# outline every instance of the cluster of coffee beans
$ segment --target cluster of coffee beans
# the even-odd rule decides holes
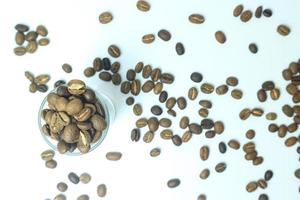
[[[249,161],[252,161],[252,164],[255,165],[259,165],[263,163],[263,158],[262,156],[258,156],[258,152],[256,150],[255,143],[251,142],[247,142],[247,143],[243,145],[243,149],[245,153],[245,159]]]
[[[53,159],[55,155],[55,152],[52,150],[46,150],[42,152],[41,155],[42,160],[46,161],[45,162],[45,166],[48,168],[52,169],[56,168],[57,164],[57,162]]]
[[[14,53],[18,56],[22,56],[26,54],[27,53],[35,53],[38,48],[38,46],[44,46],[48,45],[50,41],[46,36],[48,35],[48,31],[46,27],[42,25],[37,26],[36,30],[34,31],[29,31],[29,26],[28,26],[24,24],[18,24],[14,27],[17,31],[17,32],[15,36],[15,41],[18,46],[19,47],[14,48]],[[38,40],[38,36],[44,37]],[[24,45],[25,41],[27,44]]]
[[[49,81],[50,80],[50,76],[46,74],[42,74],[35,77],[32,72],[26,71],[25,72],[25,77],[30,81],[29,90],[31,93],[35,93],[37,91],[44,93],[48,91],[48,86],[46,85]]]
[[[267,170],[264,175],[264,178],[261,178],[257,181],[253,181],[249,182],[246,186],[246,191],[250,193],[255,191],[259,188],[263,189],[264,191],[268,186],[268,182],[272,179],[273,175],[273,172],[271,170]],[[260,194],[258,199],[261,200],[267,200],[269,199],[267,194]]]
[[[62,85],[56,88],[56,91],[48,94],[47,101],[49,108],[43,110],[41,114],[46,124],[42,126],[42,130],[45,135],[50,137],[54,140],[58,141],[57,145],[57,149],[60,153],[73,152],[77,148],[82,153],[88,153],[92,145],[99,141],[102,136],[103,131],[107,128],[107,123],[105,113],[103,106],[93,90],[86,87],[85,82],[78,80],[70,80],[67,86]]]
[[[244,6],[241,4],[235,7],[233,11],[233,16],[236,17],[240,17],[240,19],[241,21],[246,23],[246,22],[250,21],[253,16],[253,12],[250,10],[244,10]],[[268,18],[272,16],[273,13],[271,9],[263,9],[263,6],[259,6],[255,11],[255,14],[254,14],[256,18],[261,18],[262,15]]]
[[[264,81],[266,82],[262,83],[261,89],[259,89],[257,93],[257,97],[260,102],[265,102],[267,100],[268,96],[267,97],[267,92],[270,92],[270,96],[273,101],[278,100],[280,97],[280,91],[279,89],[275,87],[275,83],[272,81]]]

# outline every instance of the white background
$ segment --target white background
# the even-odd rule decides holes
[[[11,0],[0,2],[0,46],[1,118],[1,162],[1,199],[39,199],[52,198],[57,194],[56,185],[59,181],[65,181],[69,184],[68,199],[74,199],[81,194],[88,193],[92,199],[99,199],[96,195],[96,185],[103,183],[107,184],[108,192],[106,199],[110,200],[115,199],[149,200],[156,199],[197,199],[198,194],[205,193],[209,200],[229,199],[234,200],[256,200],[261,193],[267,193],[271,200],[299,200],[299,181],[294,176],[294,172],[299,166],[299,156],[296,152],[296,146],[288,149],[284,147],[284,140],[267,131],[268,122],[262,118],[251,118],[245,122],[238,119],[238,112],[245,107],[261,107],[267,112],[273,111],[278,113],[279,117],[275,122],[288,124],[291,120],[281,114],[282,105],[291,101],[285,90],[286,83],[281,77],[281,72],[290,62],[298,60],[300,56],[300,2],[295,0],[282,1],[278,0],[254,0],[250,1],[220,0],[149,0],[152,10],[146,14],[135,9],[136,0],[91,0],[87,1],[71,0],[57,1]],[[39,133],[37,121],[37,111],[45,94],[32,94],[28,92],[29,81],[24,78],[24,71],[29,70],[35,74],[48,73],[52,77],[49,86],[59,79],[84,78],[81,73],[85,67],[90,67],[95,56],[106,57],[109,44],[117,44],[121,49],[122,55],[118,60],[122,63],[121,72],[123,79],[127,69],[132,68],[140,61],[174,74],[176,79],[172,86],[166,86],[170,96],[186,96],[188,88],[201,85],[190,81],[189,76],[192,71],[200,71],[204,76],[204,81],[212,83],[216,86],[224,83],[226,78],[231,75],[239,77],[240,83],[237,87],[244,91],[244,98],[240,101],[232,99],[229,93],[225,96],[207,95],[201,94],[194,103],[189,101],[187,110],[178,113],[178,118],[187,114],[193,122],[200,122],[201,118],[197,115],[199,99],[212,99],[214,106],[210,113],[210,118],[225,121],[226,132],[210,141],[202,135],[193,137],[189,143],[176,148],[170,141],[162,141],[157,133],[154,140],[150,145],[143,142],[135,143],[130,142],[130,132],[137,118],[133,115],[130,107],[125,106],[126,95],[120,93],[119,88],[103,82],[96,76],[86,81],[92,87],[109,95],[116,107],[117,114],[106,139],[97,150],[84,156],[76,157],[57,155],[58,167],[54,170],[46,169],[39,154],[48,147]],[[18,57],[13,54],[15,29],[16,23],[26,23],[33,29],[41,23],[49,29],[50,46],[40,47],[35,54]],[[262,165],[254,167],[251,162],[245,161],[242,150],[236,151],[229,149],[225,155],[219,154],[217,145],[221,141],[227,141],[233,138],[245,144],[245,131],[252,128],[258,133],[254,140],[259,154],[266,159]],[[253,12],[260,5],[273,10],[274,15],[270,18],[253,19],[245,24],[232,16],[233,8],[240,3]],[[256,92],[264,80],[273,80],[282,92],[282,97],[276,102],[269,99],[266,103],[259,103],[256,97]],[[266,190],[259,189],[251,194],[246,192],[245,187],[248,182],[262,178],[267,169],[274,170],[274,176]],[[146,45],[141,42],[141,37],[148,33],[155,33],[163,27],[172,33],[172,40],[166,43],[158,39],[152,44]],[[73,185],[67,181],[67,174],[71,171],[78,173],[87,172],[92,175],[92,182],[87,185]],[[135,100],[143,105],[145,117],[150,116],[149,106],[158,103],[157,97],[150,93],[141,95]],[[113,12],[114,20],[106,26],[99,23],[98,17],[103,10]],[[188,22],[187,18],[192,13],[202,13],[207,21],[201,25],[195,25]],[[199,159],[199,147],[205,144],[209,145],[211,150],[210,160],[204,162]],[[110,162],[105,159],[106,151],[121,151],[124,155],[119,162]],[[292,31],[288,37],[283,37],[276,33],[277,25],[283,23],[289,25]],[[215,41],[214,34],[218,30],[223,30],[227,36],[227,44],[221,45]],[[173,48],[178,40],[186,46],[186,54],[178,57]],[[182,185],[175,189],[169,189],[166,185],[167,180],[179,177]],[[222,174],[214,173],[214,166],[221,161],[227,163],[228,169]],[[200,180],[199,173],[203,168],[211,168],[211,176],[206,180]],[[149,157],[149,151],[158,145],[162,150],[161,156],[154,158]],[[249,52],[248,47],[249,42],[256,42],[259,48],[258,54],[254,55]],[[70,63],[74,70],[72,74],[65,74],[61,69],[62,63]],[[176,118],[171,129],[180,136],[184,131],[179,129]]]

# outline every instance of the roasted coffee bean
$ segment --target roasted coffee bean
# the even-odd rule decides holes
[[[147,132],[146,132],[143,138],[143,140],[145,143],[149,143],[152,142],[153,138],[154,140],[154,133],[150,131],[149,131]]]
[[[160,29],[162,30],[158,31],[158,37],[164,41],[169,41],[171,38],[171,33],[168,31],[164,29]]]
[[[209,138],[214,138],[216,134],[215,131],[211,130],[205,132],[205,137],[211,139]]]
[[[152,105],[151,110],[152,114],[157,115],[157,116],[162,114],[162,112],[163,112],[161,107],[157,105],[153,106]]]
[[[287,129],[289,133],[295,133],[293,132],[297,131],[298,127],[298,124],[296,123],[290,123],[292,124],[288,125]]]
[[[265,113],[264,112],[262,109],[258,108],[254,108],[253,110],[252,108],[251,114],[254,116],[260,117],[261,116]]]
[[[57,167],[57,162],[55,160],[51,159],[52,160],[49,160],[45,162],[45,166],[50,169],[53,169]]]
[[[120,62],[116,61],[115,62],[111,64],[111,69],[110,69],[112,73],[116,74],[117,73],[119,72],[121,66]]]
[[[161,75],[160,80],[162,83],[171,84],[174,82],[174,76],[172,74],[168,73],[164,73],[162,74]]]
[[[242,91],[238,89],[234,89],[233,91],[232,89],[231,95],[233,98],[238,100],[242,98],[243,96],[243,92]]]
[[[180,146],[182,144],[182,140],[180,136],[176,135],[173,135],[172,137],[172,141],[175,146]]]
[[[54,158],[55,152],[52,150],[46,150],[42,152],[41,155],[42,160],[47,161],[52,160]]]
[[[95,75],[95,71],[94,68],[90,67],[86,67],[88,68],[84,69],[84,75],[87,77],[91,77]]]
[[[167,112],[168,114],[174,117],[178,116],[177,115],[176,111],[172,109],[169,109]]]
[[[293,71],[292,73],[291,69],[286,69],[282,71],[282,75],[284,79],[288,81],[288,80],[292,80],[293,75]]]
[[[86,90],[86,86],[84,82],[80,80],[74,79],[72,81],[71,79],[68,83],[68,88],[67,88],[69,93],[74,95],[78,95],[83,94]]]
[[[257,183],[253,181],[254,182],[249,182],[246,187],[247,192],[250,192],[248,193],[253,192],[257,189],[258,186]]]
[[[185,53],[185,49],[183,44],[181,42],[177,42],[179,43],[176,43],[175,49],[177,54],[179,55],[183,55]]]
[[[90,120],[91,120],[92,123],[94,128],[98,131],[102,131],[106,129],[107,125],[107,124],[104,118],[101,116],[97,114],[95,115],[93,115]]]
[[[151,117],[147,122],[149,130],[154,133],[155,132],[158,130],[159,126],[159,122],[157,118],[155,117]]]
[[[224,142],[220,142],[219,145],[219,149],[220,153],[224,153],[222,154],[226,153],[227,148],[225,143]]]
[[[45,74],[41,74],[43,75],[40,75],[34,78],[34,82],[37,84],[45,84],[49,82],[50,78],[50,76]]]
[[[107,188],[105,184],[100,184],[99,186],[98,184],[97,191],[97,195],[100,197],[105,197],[107,193]]]
[[[81,183],[86,184],[88,184],[91,180],[91,175],[87,173],[82,173],[79,178]]]
[[[176,102],[176,99],[174,97],[170,97],[166,102],[166,108],[171,109],[175,106]]]
[[[15,36],[15,41],[17,45],[23,45],[23,44],[25,41],[25,36],[23,32],[17,32]]]
[[[28,32],[25,36],[25,40],[29,42],[31,41],[35,41],[36,40],[38,36],[37,32],[33,31]]]
[[[101,71],[103,67],[102,66],[102,62],[101,58],[97,57],[93,60],[93,67],[96,72],[97,72]]]
[[[233,16],[237,17],[240,16],[243,11],[244,7],[244,6],[240,4],[241,5],[236,6],[234,10],[233,11]]]
[[[228,91],[228,86],[226,85],[221,85],[216,88],[216,93],[219,95],[223,95],[227,93]]]
[[[67,73],[71,73],[72,72],[72,68],[70,64],[65,63],[65,64],[62,65],[62,67],[63,71]]]
[[[233,76],[231,76],[226,79],[226,84],[229,86],[237,86],[239,82],[237,78]]]
[[[265,90],[264,89],[260,89],[259,91],[258,89],[257,96],[258,100],[261,102],[265,102],[267,99],[267,95]]]
[[[128,97],[126,100],[126,104],[129,106],[133,105],[135,101],[133,97]]]
[[[196,24],[201,24],[205,22],[205,19],[203,15],[199,14],[191,14],[188,19],[189,19],[190,22]]]
[[[149,11],[151,6],[150,5],[148,2],[143,0],[139,0],[136,5],[137,8],[141,11],[145,12]]]
[[[254,54],[256,54],[258,52],[258,48],[256,44],[254,43],[250,43],[248,47],[250,52]]]
[[[207,195],[201,194],[197,197],[197,200],[206,200],[207,199],[206,196]]]
[[[255,158],[252,163],[254,164],[252,165],[259,165],[263,163],[263,157],[259,156]]]
[[[209,94],[213,93],[214,90],[214,86],[212,84],[208,83],[203,83],[200,88],[202,93],[207,94]]]
[[[155,85],[153,81],[149,80],[145,82],[142,87],[142,91],[146,93],[151,91],[154,87]]]
[[[131,93],[135,96],[136,96],[140,93],[141,89],[141,84],[140,80],[134,80],[131,85]]]
[[[271,180],[273,176],[273,172],[271,170],[267,170],[264,175],[265,182],[266,181],[270,181]]]
[[[294,174],[297,179],[300,179],[300,168],[296,170]]]
[[[236,140],[232,140],[234,139],[230,140],[228,143],[228,146],[235,150],[238,150],[240,147],[240,143]]]
[[[289,147],[294,146],[297,142],[297,137],[290,137],[286,139],[285,142],[285,146]]]
[[[29,86],[29,90],[31,93],[35,93],[37,90],[37,86],[38,88],[37,84],[33,83],[32,82]]]
[[[269,120],[276,120],[277,118],[277,114],[273,112],[268,113],[266,115],[266,119]]]
[[[212,104],[211,101],[207,100],[200,100],[199,102],[199,106],[200,105],[205,108],[209,109],[212,108]]]
[[[34,82],[35,77],[34,76],[31,72],[27,71],[24,72],[26,73],[24,73],[26,78],[31,82]]]
[[[143,69],[142,74],[143,78],[147,79],[148,78],[151,76],[152,72],[152,66],[150,65],[146,65]]]
[[[118,85],[120,85],[122,80],[121,79],[121,75],[118,73],[114,73],[112,76],[112,83],[117,86]]]
[[[195,123],[191,123],[190,125],[189,123],[189,129],[193,134],[197,134],[197,135],[202,133],[202,129],[200,125]]]
[[[38,45],[36,41],[32,41],[28,42],[28,43],[26,47],[26,51],[27,53],[31,53],[31,54],[36,52],[36,51],[38,47]]]
[[[272,15],[272,10],[270,9],[264,9],[263,11],[263,15],[266,17],[271,17]]]
[[[263,8],[264,7],[260,6],[256,9],[255,14],[256,19],[257,18],[261,18],[263,10]]]
[[[167,98],[168,100],[168,95],[167,91],[162,91],[159,96],[159,101],[162,103],[166,102]]]
[[[111,70],[111,62],[109,58],[103,58],[102,61],[103,69],[109,71],[107,70]]]
[[[268,196],[265,194],[260,194],[258,200],[269,200]]]
[[[246,132],[246,138],[251,139],[253,139],[254,138],[256,134],[254,130],[250,129]]]
[[[29,28],[27,25],[23,24],[17,24],[15,27],[16,30],[20,32],[26,32],[30,29]]]
[[[167,182],[167,186],[170,188],[174,188],[180,185],[180,180],[176,178],[175,179],[171,179]]]
[[[167,140],[172,138],[173,137],[173,133],[172,130],[168,129],[163,130],[160,134],[161,138]]]
[[[142,37],[142,42],[146,44],[150,44],[150,43],[154,42],[155,38],[155,35],[153,34],[147,34]]]
[[[295,117],[293,118],[295,123],[299,125],[300,123],[300,116],[296,115],[297,116],[293,116]]]
[[[135,128],[135,130],[134,128],[131,132],[131,140],[135,142],[138,142],[140,138],[141,133],[140,135],[140,129]]]
[[[287,132],[287,126],[285,125],[280,125],[278,129],[278,136],[282,138],[286,136]]]
[[[131,90],[131,85],[129,81],[124,81],[121,85],[121,89],[120,89],[123,94],[128,94]]]
[[[262,89],[264,89],[266,91],[270,91],[275,88],[275,85],[273,81],[267,81],[262,84]]]
[[[134,70],[130,69],[129,69],[126,74],[126,77],[128,81],[132,81],[135,80],[136,74]]]
[[[189,140],[190,142],[190,140],[192,137],[192,133],[190,131],[186,131],[182,136],[182,142],[187,143]]]
[[[199,116],[200,116],[204,118],[205,118],[209,115],[209,111],[207,109],[203,108],[201,108],[201,110],[200,108],[198,112]]]
[[[280,90],[277,88],[275,88],[271,90],[270,95],[273,100],[278,100],[280,96]]]
[[[154,87],[153,90],[154,94],[158,95],[159,94],[162,92],[163,88],[163,84],[161,82],[157,82]]]
[[[112,75],[108,72],[100,72],[99,74],[99,78],[104,81],[111,81],[112,79]]]
[[[191,100],[195,100],[196,99],[198,95],[198,91],[196,87],[193,87],[189,89],[188,94],[188,98]]]
[[[203,119],[201,122],[201,127],[204,129],[210,129],[214,127],[214,124],[213,120],[209,119]]]
[[[142,114],[143,110],[141,105],[139,104],[135,104],[133,107],[133,111],[135,115],[140,116]]]
[[[249,153],[256,151],[255,150],[255,144],[253,142],[249,142],[245,144],[244,143],[243,148],[244,152]]]
[[[251,19],[253,15],[252,11],[248,10],[244,11],[241,15],[240,18],[242,22],[247,22]]]
[[[66,142],[62,141],[59,141],[57,144],[57,149],[60,154],[62,154],[66,153],[69,149],[69,148]]]
[[[240,112],[239,116],[241,120],[245,120],[248,119],[251,114],[251,110],[247,108],[244,109]]]
[[[291,70],[294,75],[298,73],[300,65],[299,64],[299,60],[297,64],[297,62],[292,62],[290,63],[288,68]]]
[[[267,188],[268,184],[267,183],[264,179],[260,179],[260,181],[259,179],[257,183],[259,187],[263,189]]]
[[[179,97],[176,101],[178,108],[181,110],[185,109],[187,105],[186,99],[183,97]]]
[[[46,27],[42,25],[39,25],[36,29],[37,34],[38,34],[44,37],[48,35],[48,31]]]
[[[207,146],[202,146],[200,149],[200,156],[201,160],[206,161],[209,157],[209,147]]]
[[[287,85],[286,88],[287,92],[292,95],[294,95],[298,93],[298,89],[296,85],[292,83],[291,83]]]
[[[147,126],[147,119],[145,118],[141,118],[137,120],[136,123],[135,122],[137,128],[142,128],[146,126]]]
[[[295,94],[294,94],[292,99],[294,103],[299,103],[300,101],[300,92],[299,91]]]
[[[44,93],[48,91],[48,86],[44,84],[39,84],[41,85],[37,85],[37,91]]]
[[[213,125],[215,133],[220,134],[222,134],[223,133],[225,128],[224,129],[224,125],[223,122],[219,121],[217,121],[214,123],[214,127]]]
[[[89,200],[89,196],[85,194],[81,195],[76,199],[79,200]]]
[[[203,79],[203,77],[201,73],[197,72],[193,72],[190,76],[190,78],[193,82],[198,83],[202,81]]]
[[[218,163],[215,167],[215,171],[219,173],[220,173],[224,172],[227,167],[226,163],[220,162],[222,163]]]
[[[219,31],[218,30],[215,34],[215,38],[219,43],[224,44],[226,41],[226,37],[224,33],[225,32]]]
[[[121,52],[118,46],[114,45],[110,45],[108,48],[108,54],[113,57],[116,58],[120,57],[121,53]]]
[[[268,130],[273,133],[277,131],[278,131],[279,127],[275,124],[271,124],[268,126]]]
[[[109,12],[104,12],[99,15],[99,19],[100,23],[105,24],[106,24],[112,21],[113,17],[111,13]]]
[[[113,161],[117,161],[121,159],[122,155],[120,152],[108,152],[106,155],[107,160]]]
[[[136,73],[140,73],[143,69],[144,65],[143,62],[138,62],[135,67],[135,71]]]
[[[182,117],[179,124],[180,128],[184,129],[188,127],[189,123],[189,118],[187,116],[183,116],[185,117]]]
[[[160,155],[161,153],[161,149],[157,147],[155,148],[153,148],[150,152],[150,156],[152,157],[156,157]]]
[[[68,188],[68,185],[67,184],[63,182],[59,182],[57,185],[57,189],[61,192],[66,192]]]
[[[204,180],[208,178],[210,174],[210,170],[206,168],[207,169],[204,169],[200,172],[199,177]]]
[[[294,111],[292,107],[291,106],[286,104],[286,106],[285,104],[282,108],[283,113],[288,117],[292,117],[294,115]]]
[[[61,194],[58,194],[60,195],[55,196],[54,200],[66,200],[67,199],[65,195]]]
[[[156,68],[152,70],[151,74],[151,78],[153,82],[155,82],[159,80],[161,76],[161,69],[157,68]]]

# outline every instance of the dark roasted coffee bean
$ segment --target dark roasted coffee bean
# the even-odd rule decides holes
[[[227,167],[226,163],[220,162],[222,163],[218,163],[215,167],[216,172],[220,173],[224,172]]]
[[[176,100],[178,108],[182,110],[186,108],[187,104],[186,99],[184,97],[180,97]]]
[[[292,107],[291,106],[286,104],[286,106],[285,104],[282,108],[283,113],[288,117],[292,117],[294,115],[294,111]]]
[[[200,149],[200,157],[202,161],[206,161],[209,157],[209,147],[207,146],[202,146]]]
[[[183,55],[185,53],[185,49],[182,43],[181,42],[177,42],[179,43],[176,43],[175,49],[177,54],[179,55]]]
[[[229,86],[237,86],[239,82],[237,78],[233,76],[231,76],[226,79],[226,84]]]
[[[300,168],[296,170],[294,174],[297,179],[300,179]]]
[[[130,106],[134,104],[135,101],[133,97],[128,97],[126,100],[126,104]]]
[[[227,93],[228,91],[228,86],[226,85],[221,85],[216,88],[216,93],[219,95],[223,95]]]
[[[219,145],[219,151],[222,153],[226,153],[227,148],[225,143],[224,142],[220,142]]]
[[[151,74],[151,78],[153,82],[155,82],[159,80],[161,76],[161,69],[157,68],[156,68],[152,70]]]
[[[131,89],[131,93],[136,96],[140,93],[141,89],[141,84],[140,80],[134,80],[133,82],[132,80]]]
[[[68,177],[69,181],[73,183],[74,184],[78,184],[80,180],[77,174],[76,174],[72,172],[68,174]]]
[[[258,187],[257,183],[253,181],[254,182],[249,182],[246,186],[247,193],[248,192],[251,193],[249,192],[254,192],[257,188]]]
[[[244,143],[243,148],[244,152],[248,153],[255,152],[255,144],[253,142],[249,142],[245,144]]]
[[[113,57],[116,58],[120,57],[121,53],[121,52],[118,46],[114,45],[110,45],[108,48],[108,54]]]
[[[176,135],[173,135],[172,140],[173,144],[176,146],[180,146],[182,144],[182,140],[180,136]]]
[[[163,103],[168,99],[168,95],[167,91],[162,91],[159,96],[159,100],[162,104]]]
[[[136,128],[132,130],[131,133],[131,140],[135,142],[138,142],[140,138],[140,130]]]
[[[214,90],[214,86],[212,84],[208,83],[203,83],[200,88],[202,92],[202,93],[207,94],[211,94]]]
[[[241,15],[240,18],[242,22],[247,22],[251,19],[253,15],[252,11],[248,10],[244,11]]]
[[[295,145],[296,144],[298,140],[297,139],[299,138],[295,137],[290,137],[286,139],[285,142],[285,146],[287,147],[291,147]]]
[[[202,81],[203,79],[203,77],[201,73],[197,72],[193,72],[190,76],[190,79],[194,82],[198,83]]]
[[[228,143],[228,146],[235,150],[238,150],[240,147],[240,143],[236,140],[232,140],[234,139],[230,140]]]
[[[161,29],[158,33],[158,37],[164,41],[169,41],[171,38],[171,33],[168,31],[164,29]]]
[[[202,129],[200,125],[195,123],[192,123],[189,125],[189,129],[192,133],[197,134],[201,134],[202,133]]]
[[[21,46],[22,47],[18,47],[14,48],[14,51],[15,55],[20,56],[22,56],[26,54],[26,48]]]
[[[140,116],[142,114],[143,110],[141,105],[139,104],[135,104],[133,107],[133,111],[135,115]]]
[[[203,119],[201,122],[201,127],[204,129],[212,129],[210,128],[214,127],[214,123],[213,120],[209,119]]]
[[[260,156],[256,157],[252,162],[254,166],[255,164],[255,166],[259,165],[263,163],[263,157]]]
[[[254,108],[253,110],[252,108],[251,114],[254,116],[259,117],[263,115],[264,113],[264,111],[262,109],[258,108]]]
[[[293,71],[292,73],[291,69],[286,69],[282,71],[282,75],[284,79],[288,81],[289,80],[291,80],[293,76]]]
[[[231,92],[231,96],[235,99],[239,100],[240,99],[243,97],[243,92],[239,89],[233,89]]]
[[[129,93],[131,89],[131,85],[129,81],[124,81],[121,85],[121,89],[120,89],[123,94],[128,94]]]
[[[101,58],[97,57],[93,60],[93,67],[96,72],[97,72],[101,71],[103,67],[102,66],[102,62]]]
[[[112,75],[108,72],[102,71],[104,72],[100,72],[99,74],[99,78],[104,81],[108,81],[107,82],[112,80]]]
[[[48,91],[48,86],[44,84],[39,84],[41,85],[37,85],[37,91],[44,93]]]
[[[287,85],[286,88],[287,92],[291,95],[294,95],[298,93],[298,89],[296,85],[292,83],[291,83]]]
[[[147,1],[143,0],[139,0],[136,5],[137,8],[141,11],[145,12],[149,11],[151,7],[149,3]]]
[[[188,19],[189,19],[190,22],[196,24],[201,24],[205,22],[205,19],[203,15],[199,14],[191,14]]]
[[[260,194],[258,200],[269,200],[268,196],[265,194]]]
[[[84,75],[87,77],[91,77],[95,75],[95,71],[94,68],[90,67],[87,67],[84,71]]]
[[[271,17],[272,15],[272,10],[270,9],[264,9],[263,11],[263,15],[266,17]]]
[[[291,123],[290,126],[289,124],[287,128],[289,133],[293,133],[298,130],[298,124],[296,123]]]
[[[189,89],[188,94],[188,98],[191,100],[195,100],[196,99],[198,95],[198,91],[196,87],[193,87]]]
[[[148,78],[151,76],[152,72],[152,66],[150,65],[146,65],[143,69],[142,74],[143,78],[147,79]]]
[[[211,130],[205,132],[205,137],[210,139],[215,137],[216,134],[215,131]]]
[[[199,177],[204,180],[208,178],[210,174],[210,170],[206,168],[207,169],[204,169],[200,172]]]
[[[264,91],[269,91],[275,88],[275,85],[273,81],[267,81],[262,84],[262,89],[266,90]]]
[[[99,17],[99,22],[103,24],[107,24],[113,20],[113,17],[111,13],[109,12],[104,12],[100,14]]]
[[[65,64],[62,65],[62,67],[63,71],[67,73],[71,73],[72,72],[72,68],[70,64],[65,63]]]
[[[17,45],[23,45],[23,44],[25,41],[25,36],[23,32],[17,32],[15,36],[15,41]]]
[[[280,125],[278,129],[278,136],[282,138],[286,136],[287,132],[287,126],[285,125]]]
[[[112,76],[112,83],[117,86],[118,85],[120,85],[122,80],[121,77],[122,76],[118,73],[114,73]]]
[[[267,99],[267,95],[265,90],[264,89],[260,89],[257,93],[257,97],[260,102],[265,102]]]
[[[244,6],[240,4],[241,5],[236,6],[233,12],[233,16],[237,17],[240,16],[243,11],[244,7]]]
[[[30,29],[29,28],[27,25],[23,24],[17,24],[15,27],[16,30],[20,32],[26,32]]]
[[[254,130],[251,129],[247,131],[246,134],[246,138],[251,139],[253,139],[254,138],[256,134]]]
[[[103,69],[106,70],[110,70],[111,68],[111,62],[109,58],[104,58],[102,59]]]
[[[269,124],[268,129],[269,131],[273,133],[277,131],[278,131],[279,127],[275,124]]]
[[[153,34],[147,34],[142,37],[142,42],[146,44],[148,44],[152,43],[155,39],[155,35]]]
[[[111,69],[110,69],[112,73],[118,73],[120,69],[121,65],[120,62],[116,61],[115,62],[111,64]]]
[[[163,112],[161,107],[157,105],[153,106],[152,106],[151,110],[152,114],[157,115],[161,115],[162,113]]]
[[[174,188],[180,185],[180,180],[176,178],[175,179],[171,179],[167,182],[167,186],[170,188]]]
[[[255,14],[256,19],[257,18],[261,18],[263,10],[263,8],[264,7],[260,6],[256,9]]]
[[[160,80],[162,83],[171,84],[174,82],[174,76],[172,74],[168,73],[164,73],[162,74],[161,75]]]
[[[36,40],[38,36],[37,32],[33,31],[28,32],[25,36],[25,40],[29,42],[31,41],[35,41]]]
[[[152,157],[156,157],[160,155],[161,153],[161,149],[157,147],[155,148],[153,148],[150,152],[150,156]]]
[[[226,41],[226,37],[224,33],[225,32],[219,31],[218,30],[215,34],[215,38],[219,43],[224,44]]]
[[[256,44],[254,43],[250,43],[248,47],[251,53],[256,54],[258,52],[258,48]]]

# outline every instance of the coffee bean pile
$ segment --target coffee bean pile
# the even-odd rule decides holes
[[[15,41],[18,46],[14,49],[14,53],[18,56],[22,56],[28,53],[32,54],[36,52],[38,48],[38,46],[47,46],[50,42],[50,41],[46,36],[48,35],[48,31],[46,27],[42,25],[37,26],[36,30],[34,31],[29,31],[29,26],[28,26],[24,24],[18,24],[14,27],[17,31],[17,32],[15,36]],[[39,39],[38,38],[39,36],[43,37]],[[28,43],[26,45],[25,41],[26,42]]]
[[[32,93],[34,93],[38,91],[44,93],[48,91],[48,86],[46,85],[49,81],[50,80],[50,76],[46,74],[42,74],[35,77],[31,72],[27,71],[25,71],[25,77],[30,81],[29,90]]]

